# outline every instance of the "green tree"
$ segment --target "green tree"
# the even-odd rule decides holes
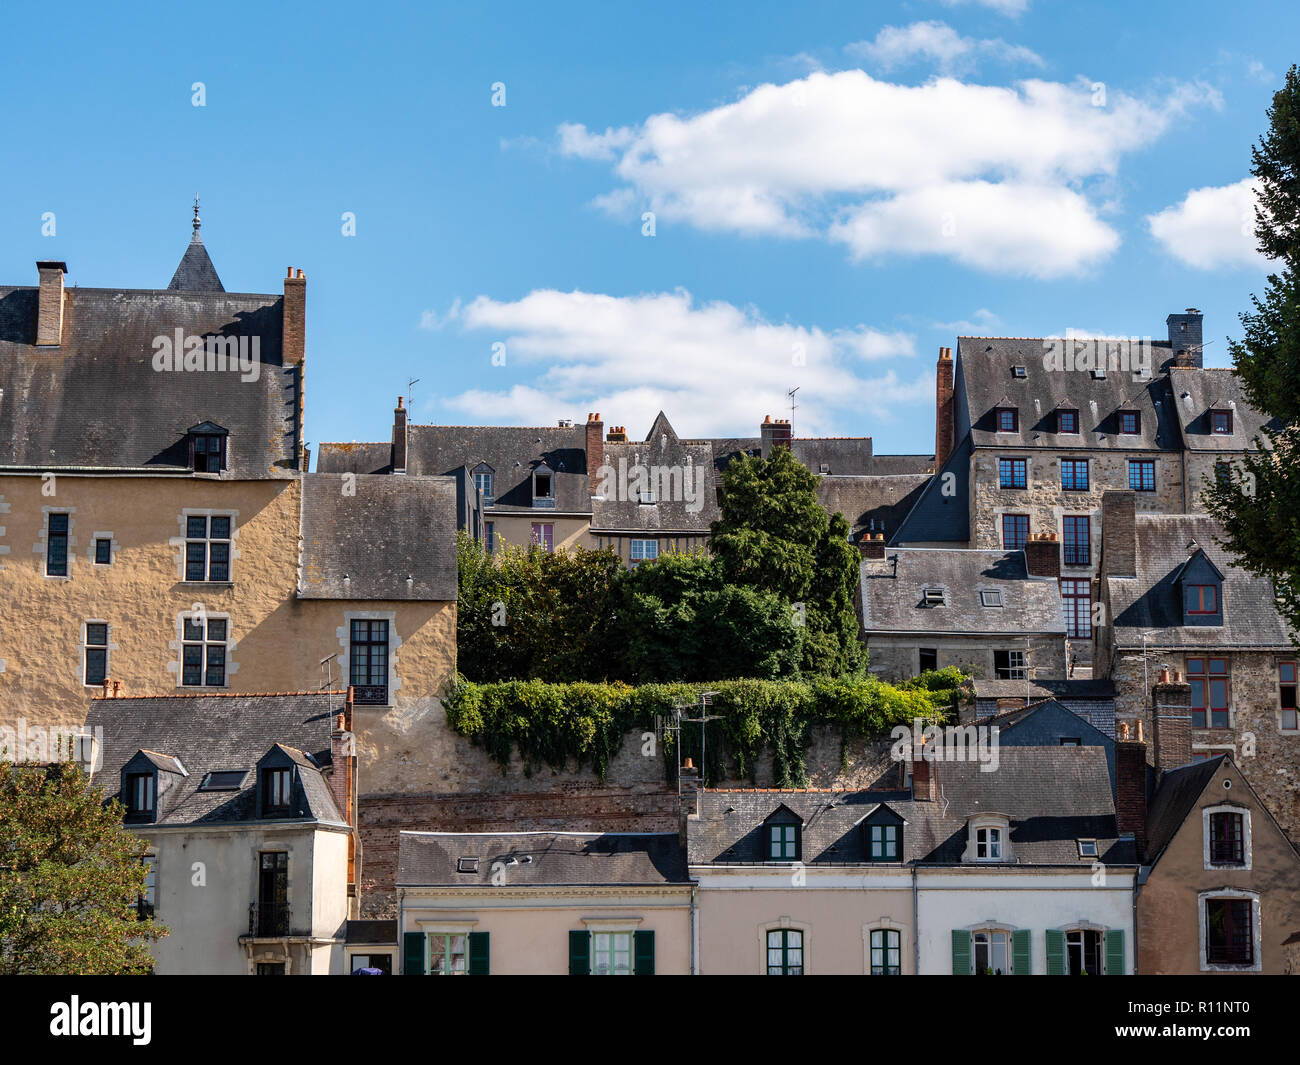
[[[145,841],[122,825],[123,807],[117,800],[104,804],[101,788],[91,786],[77,762],[66,762],[51,766],[0,764],[0,973],[7,975],[34,974],[93,975],[149,973],[153,966],[147,944],[167,933],[151,919],[139,921],[136,904],[146,887]]]
[[[1207,486],[1207,507],[1225,526],[1228,539],[1222,543],[1241,568],[1272,581],[1281,607],[1293,631],[1300,631],[1300,75],[1292,65],[1268,112],[1269,128],[1252,151],[1252,172],[1260,186],[1255,232],[1260,252],[1280,263],[1281,271],[1269,274],[1263,299],[1252,295],[1253,312],[1242,313],[1243,339],[1229,344],[1235,371],[1252,406],[1274,417],[1263,429],[1265,449],[1246,456],[1238,475]]]
[[[812,673],[847,674],[861,671],[864,661],[853,600],[860,560],[848,539],[849,527],[842,515],[828,516],[817,499],[817,479],[786,447],[777,447],[767,459],[752,455],[732,462],[723,473],[722,515],[712,526],[710,548],[721,563],[726,581],[775,594],[790,604],[804,626],[802,668]]]

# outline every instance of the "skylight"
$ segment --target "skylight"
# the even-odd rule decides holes
[[[1003,607],[1002,593],[1001,589],[993,589],[991,590],[981,590],[980,595],[981,605],[984,607]]]
[[[235,770],[233,771],[214,771],[207,773],[200,784],[199,791],[235,791],[241,788],[248,772],[247,770]]]

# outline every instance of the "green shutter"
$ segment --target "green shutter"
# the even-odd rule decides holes
[[[970,931],[958,930],[952,930],[952,974],[957,975],[969,975],[972,971],[971,967],[972,963],[971,936]]]
[[[489,932],[471,932],[468,937],[469,945],[468,971],[469,975],[489,975]]]
[[[1048,975],[1066,975],[1065,932],[1057,930],[1046,930],[1046,959]]]
[[[654,975],[655,971],[654,931],[635,931],[633,935],[634,941],[634,975]]]
[[[425,975],[425,934],[418,932],[406,932],[404,936],[404,954],[403,975]]]
[[[588,931],[569,931],[569,975],[590,975],[590,936]]]
[[[1012,946],[1012,973],[1018,975],[1028,975],[1032,973],[1031,958],[1031,934],[1029,929],[1014,930],[1011,934]]]
[[[1125,971],[1125,960],[1124,931],[1120,929],[1110,929],[1105,932],[1105,974],[1110,975],[1123,975]]]

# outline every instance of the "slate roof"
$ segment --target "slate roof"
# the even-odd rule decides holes
[[[802,819],[802,861],[809,865],[862,863],[866,858],[859,822],[883,804],[903,818],[903,862],[910,864],[959,864],[967,842],[966,817],[986,811],[1009,815],[1013,866],[1060,865],[1090,868],[1093,859],[1078,856],[1077,838],[1097,838],[1100,859],[1111,865],[1136,864],[1132,840],[1119,840],[1105,750],[1101,747],[1024,747],[1000,748],[998,770],[984,774],[975,762],[934,762],[938,801],[915,801],[907,791],[821,791],[797,789],[707,790],[700,795],[700,817],[687,819],[689,864],[758,864],[764,861],[762,824],[782,803]]]
[[[1152,856],[1151,863],[1155,862],[1183,823],[1210,781],[1214,778],[1226,756],[1221,754],[1163,772],[1148,807],[1147,829],[1148,841],[1148,854]]]
[[[1228,369],[1204,369],[1170,368],[1169,375],[1174,405],[1186,447],[1192,451],[1237,452],[1252,449],[1256,436],[1264,443],[1261,431],[1263,427],[1280,428],[1281,422],[1258,411],[1249,404],[1239,378]],[[1210,433],[1210,409],[1230,409],[1233,413],[1233,433],[1218,435]]]
[[[817,489],[819,502],[830,513],[842,513],[850,524],[851,540],[858,541],[865,532],[882,532],[887,539],[895,532],[930,480],[927,474],[903,474],[886,476],[873,475],[865,476],[826,475],[818,478]]]
[[[93,734],[102,728],[101,762],[92,779],[114,798],[119,794],[122,767],[142,749],[181,760],[189,776],[171,778],[172,787],[159,793],[157,825],[208,824],[256,821],[254,765],[277,743],[289,749],[300,769],[296,805],[299,815],[284,819],[343,823],[320,769],[330,763],[332,721],[330,692],[301,693],[130,697],[91,700],[85,728]],[[249,770],[239,791],[199,791],[207,772]],[[333,693],[334,713],[341,712],[346,693]]]
[[[878,476],[887,476],[917,474],[933,474],[935,455],[887,455],[873,454],[871,473]]]
[[[365,920],[349,920],[345,922],[345,941],[348,946],[367,945],[391,945],[397,943],[397,920],[383,920],[367,919]]]
[[[493,863],[504,862],[507,881],[511,886],[620,885],[653,886],[687,883],[687,873],[677,833],[583,833],[571,832],[453,833],[402,831],[399,837],[397,886],[483,887],[492,885]],[[476,872],[458,872],[459,858],[478,858]]]
[[[312,599],[451,601],[457,599],[457,562],[455,549],[457,520],[455,480],[443,477],[357,475],[352,495],[345,494],[343,475],[315,473],[303,475],[299,598]]]
[[[968,543],[971,538],[969,505],[970,473],[972,448],[969,433],[961,440],[938,475],[931,477],[890,541],[891,544],[928,543]],[[951,485],[950,491],[945,491],[945,485]]]
[[[1111,679],[1044,679],[1032,680],[1029,686],[1030,696],[1034,699],[1056,698],[1063,701],[1108,699],[1115,696],[1115,685]],[[976,700],[1003,698],[1024,698],[1026,685],[1023,680],[975,679],[973,683]]]
[[[317,452],[316,472],[327,473],[387,474],[392,472],[392,446],[390,442],[344,443],[320,443]]]
[[[189,472],[187,429],[208,420],[229,430],[228,467],[221,479],[259,479],[285,476],[298,465],[295,453],[296,369],[282,365],[282,295],[66,287],[62,343],[56,349],[35,347],[38,287],[0,287],[0,466],[54,470],[62,468],[149,469],[164,473]],[[238,371],[154,371],[155,337],[174,338],[177,328],[189,336],[245,337],[261,346],[258,380],[245,382]]]
[[[633,468],[681,469],[683,485],[686,475],[691,476],[690,493],[693,499],[688,503],[684,487],[671,493],[660,491],[654,504],[642,504],[628,485],[627,498],[596,495],[591,500],[593,534],[605,531],[630,531],[661,535],[677,532],[700,535],[708,534],[710,523],[720,517],[716,491],[720,478],[713,465],[710,441],[684,441],[679,438],[664,414],[660,412],[644,442],[606,442],[603,446],[603,464],[617,473],[626,467],[630,479]]]
[[[790,447],[796,458],[814,473],[822,473],[821,465],[827,465],[826,473],[837,476],[868,475],[874,473],[872,437],[828,437],[824,438],[793,438],[790,442]]]
[[[175,291],[204,292],[225,292],[224,288],[204,246],[197,225],[193,236],[168,286],[168,290]]]
[[[1108,370],[1105,379],[1095,380],[1089,371],[1044,369],[1044,356],[1052,338],[993,338],[959,337],[955,386],[956,435],[963,436],[968,429],[974,447],[1021,448],[1034,446],[1114,450],[1175,450],[1181,444],[1167,379],[1158,370],[1169,353],[1167,342],[1152,342],[1152,372],[1140,379],[1125,370]],[[1019,410],[1019,432],[996,433],[994,409],[1009,403]],[[1060,407],[1079,409],[1079,433],[1057,436],[1054,412]],[[1140,410],[1140,434],[1120,435],[1115,414],[1120,408]],[[1025,378],[1014,377],[1014,366],[1025,366]]]
[[[1028,576],[1024,551],[980,550],[935,548],[887,548],[884,559],[865,559],[859,564],[863,630],[869,635],[897,632],[993,634],[1065,634],[1066,629],[1059,590],[1055,579]],[[945,593],[945,606],[923,606],[925,588],[941,588]],[[1001,589],[1003,607],[983,607],[979,591]]]
[[[1111,638],[1117,648],[1141,647],[1140,633],[1151,632],[1147,647],[1224,649],[1253,647],[1290,649],[1292,645],[1285,622],[1276,609],[1272,583],[1231,565],[1229,556],[1218,545],[1215,538],[1225,538],[1223,527],[1209,515],[1140,515],[1136,518],[1137,578],[1106,577],[1113,621]],[[1223,626],[1183,626],[1182,600],[1175,578],[1194,550],[1188,547],[1193,540],[1224,575],[1222,590]]]

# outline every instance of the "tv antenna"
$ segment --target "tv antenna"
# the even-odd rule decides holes
[[[787,394],[790,400],[791,421],[793,422],[794,411],[796,410],[797,406],[794,400],[795,395],[801,386],[797,386],[790,390]]]
[[[414,384],[419,383],[420,379],[410,379],[408,382],[407,405],[409,417],[409,412],[413,406],[413,388]]]

